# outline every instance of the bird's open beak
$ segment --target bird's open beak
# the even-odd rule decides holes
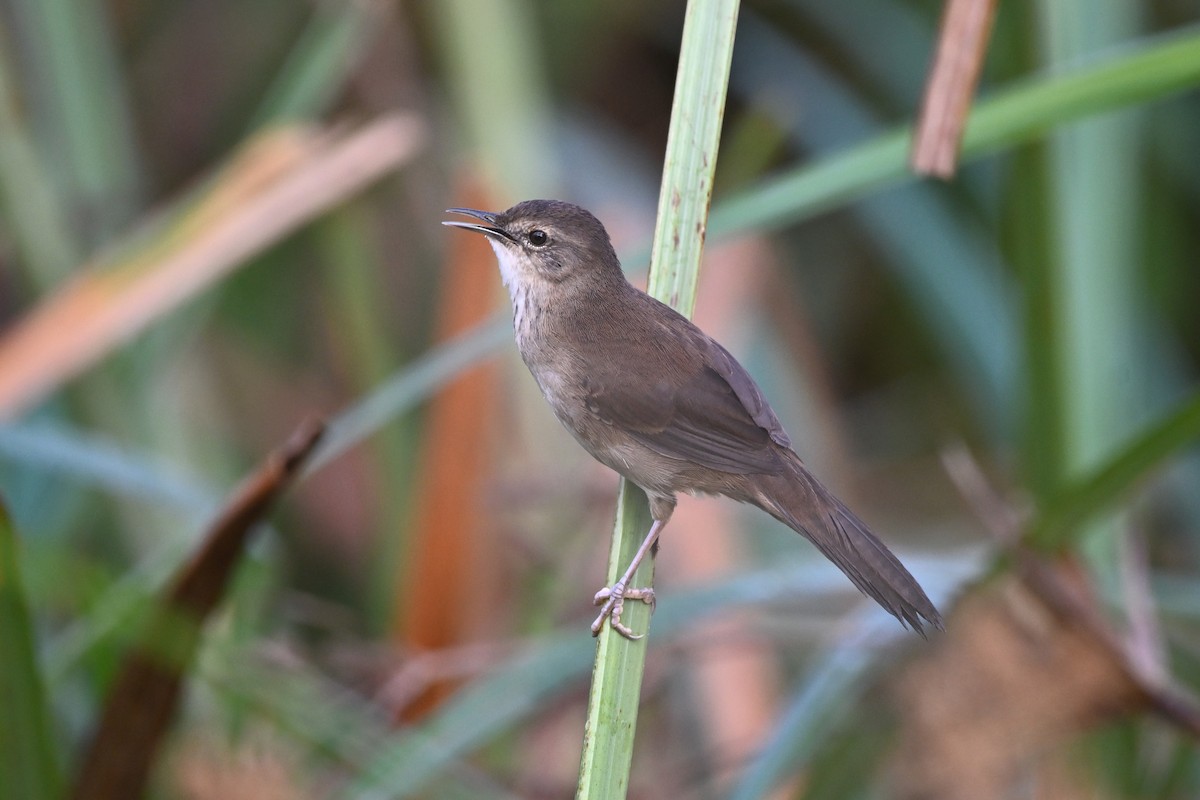
[[[449,213],[453,213],[473,217],[489,224],[483,225],[475,223],[460,221],[442,221],[443,225],[479,232],[489,236],[495,237],[510,241],[514,240],[512,236],[504,230],[496,225],[497,217],[496,213],[464,208],[452,208],[445,211]]]

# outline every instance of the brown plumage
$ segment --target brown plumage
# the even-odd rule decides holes
[[[860,589],[906,625],[923,634],[923,623],[941,628],[941,616],[913,577],[866,525],[815,479],[792,449],[789,438],[755,382],[731,354],[682,315],[627,282],[603,225],[585,209],[561,201],[531,200],[499,213],[451,209],[484,222],[444,222],[485,234],[498,256],[502,277],[513,301],[516,342],[523,358],[559,420],[594,457],[646,491],[655,523],[623,579],[596,595],[603,608],[592,630],[598,632],[606,617],[624,636],[634,636],[619,620],[624,598],[652,599],[652,592],[627,587],[635,570],[671,516],[677,493],[719,494],[757,506],[805,536]]]

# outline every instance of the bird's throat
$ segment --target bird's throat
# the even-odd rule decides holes
[[[519,284],[519,267],[516,254],[504,243],[495,238],[489,236],[488,241],[496,255],[503,284],[509,291],[511,295],[515,293],[516,288]]]
[[[525,336],[530,333],[530,326],[536,324],[538,313],[535,301],[536,291],[531,291],[529,284],[530,278],[523,270],[519,260],[520,256],[500,241],[493,239],[488,239],[496,255],[503,284],[509,293],[513,311],[515,332],[519,345]]]

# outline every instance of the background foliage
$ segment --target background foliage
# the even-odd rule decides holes
[[[616,479],[590,463],[551,418],[511,348],[491,252],[437,225],[446,206],[505,207],[528,196],[556,196],[588,206],[605,221],[632,275],[644,271],[673,85],[683,3],[442,0],[437,3],[5,0],[0,17],[0,166],[0,487],[13,522],[0,525],[0,692],[17,704],[0,742],[0,790],[13,797],[50,797],[70,781],[138,620],[237,479],[312,413],[334,418],[326,445],[244,562],[188,673],[187,698],[154,779],[155,796],[563,796],[575,782],[591,645],[589,595],[600,585]],[[753,0],[742,6],[697,318],[757,375],[806,460],[878,528],[946,611],[992,566],[986,520],[957,494],[938,454],[965,441],[1040,544],[1079,554],[1115,619],[1149,598],[1177,682],[1197,686],[1197,427],[1200,159],[1198,3],[1071,0],[1001,4],[963,171],[948,186],[906,176],[902,128],[914,116],[937,28],[937,5],[899,0]],[[870,797],[885,792],[893,728],[879,717],[888,677],[921,646],[864,603],[841,576],[781,526],[725,503],[684,499],[665,542],[632,785],[644,797],[765,796],[782,783],[793,797]],[[1200,761],[1181,733],[1138,715],[1091,730],[1069,755],[1097,796],[1188,797],[1200,795]]]

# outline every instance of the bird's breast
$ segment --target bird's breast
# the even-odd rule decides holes
[[[588,402],[587,393],[588,380],[577,361],[553,359],[526,361],[546,400],[558,420],[585,450],[596,460],[634,482],[648,492],[669,495],[677,491],[680,462],[655,453],[620,427],[602,418]]]

